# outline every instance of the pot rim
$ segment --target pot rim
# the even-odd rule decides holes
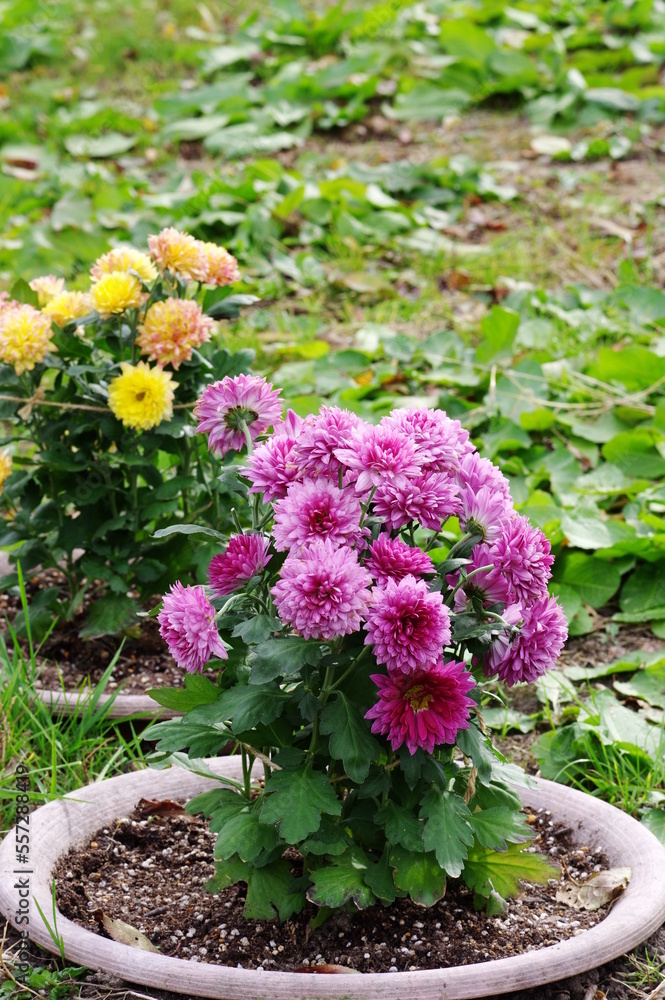
[[[147,695],[121,693],[116,695],[106,717],[114,720],[125,719],[139,715],[154,720],[158,718],[163,720],[176,718],[182,716],[183,712],[163,707]],[[79,714],[83,709],[91,693],[87,688],[71,691],[43,686],[38,682],[33,686],[37,697],[50,708],[54,714],[70,716]],[[102,706],[113,698],[113,694],[101,693],[97,705]]]
[[[536,986],[587,971],[623,954],[649,937],[665,921],[665,848],[644,826],[616,808],[589,795],[543,779],[534,779],[534,787],[518,790],[530,807],[549,809],[555,817],[570,824],[573,839],[601,845],[611,864],[632,867],[631,883],[604,920],[592,928],[555,945],[503,959],[452,968],[394,973],[368,973],[352,977],[248,970],[190,961],[142,951],[104,938],[73,923],[56,910],[57,932],[63,939],[66,959],[119,976],[131,982],[195,996],[245,1000],[408,1000],[471,1000]],[[176,766],[166,770],[144,769],[94,783],[38,808],[30,815],[31,869],[16,873],[14,830],[0,844],[0,910],[13,925],[19,895],[13,884],[17,875],[31,875],[30,895],[46,915],[52,912],[51,872],[59,857],[103,826],[130,812],[141,797],[191,797],[214,784],[211,779]],[[35,906],[30,909],[30,941],[54,953],[59,953]],[[237,756],[206,761],[217,773],[240,778],[242,761]]]

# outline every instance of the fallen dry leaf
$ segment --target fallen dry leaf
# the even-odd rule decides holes
[[[159,953],[159,949],[141,932],[129,924],[117,919],[113,919],[102,913],[97,917],[108,934],[115,941],[143,951]]]
[[[556,892],[556,900],[575,909],[593,911],[607,905],[623,893],[629,882],[632,872],[629,867],[622,867],[599,872],[583,882],[567,882]]]
[[[333,964],[325,964],[323,965],[305,966],[295,969],[295,972],[300,973],[337,974],[361,974],[359,971],[345,966]]]
[[[136,806],[136,810],[141,817],[146,817],[151,815],[168,816],[183,815],[185,811],[183,806],[168,799],[160,800],[152,800],[141,798]]]

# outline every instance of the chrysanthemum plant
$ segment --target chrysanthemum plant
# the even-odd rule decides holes
[[[462,878],[475,894],[476,904],[499,910],[522,879],[544,880],[553,873],[547,862],[523,847],[532,838],[512,783],[525,776],[494,749],[479,708],[484,683],[497,676],[508,685],[533,680],[554,664],[567,635],[562,610],[546,589],[553,557],[545,537],[514,510],[507,480],[491,462],[479,456],[462,425],[438,409],[396,410],[374,427],[334,406],[302,420],[289,411],[282,420],[278,392],[258,377],[230,379],[205,391],[196,411],[216,454],[249,449],[242,473],[251,502],[252,527],[232,534],[209,565],[207,586],[172,586],[159,613],[161,633],[186,675],[186,688],[152,691],[158,703],[187,712],[181,719],[157,724],[150,733],[160,740],[153,762],[159,767],[174,761],[198,771],[208,769],[203,759],[230,744],[242,757],[244,781],[221,779],[219,787],[189,802],[189,811],[206,813],[216,834],[214,892],[236,882],[247,883],[246,916],[285,919],[308,905],[320,908],[314,922],[343,906],[353,910],[406,897],[428,907],[444,896],[447,878]]]
[[[54,611],[71,617],[91,587],[96,597],[84,628],[88,635],[115,631],[133,622],[142,598],[161,594],[169,583],[188,574],[195,579],[202,551],[184,533],[176,539],[155,539],[155,533],[175,520],[231,527],[219,468],[210,467],[205,439],[195,436],[194,403],[207,384],[245,370],[253,358],[249,351],[232,354],[220,346],[216,320],[238,315],[238,308],[251,298],[232,294],[239,275],[236,259],[223,248],[169,228],[148,240],[148,252],[122,246],[103,255],[92,267],[90,291],[66,291],[63,280],[48,276],[16,284],[11,297],[0,294],[0,418],[12,429],[0,462],[0,500],[5,518],[0,544],[13,546],[24,571],[57,566],[65,572],[70,590],[66,607],[57,604],[57,589],[40,594],[32,618],[34,625],[52,621]]]

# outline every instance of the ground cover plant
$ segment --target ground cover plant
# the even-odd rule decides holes
[[[536,770],[616,802],[663,836],[662,664],[657,651],[663,630],[663,331],[662,118],[663,14],[658,4],[582,4],[367,5],[352,10],[278,4],[266,12],[243,2],[230,11],[213,2],[107,10],[102,3],[8,1],[0,13],[0,289],[53,273],[76,292],[88,292],[90,262],[118,245],[146,247],[148,237],[171,225],[227,247],[239,261],[242,279],[233,291],[261,299],[228,323],[214,347],[258,352],[254,367],[283,388],[284,403],[302,417],[337,404],[375,425],[395,407],[438,406],[468,429],[475,446],[507,475],[517,511],[545,532],[556,558],[549,590],[564,609],[572,636],[559,669],[535,684],[536,698],[498,684],[487,686],[481,711],[489,727]],[[113,729],[94,719],[88,732],[106,747],[91,770],[86,751],[67,757],[62,730],[38,715],[50,740],[32,740],[34,704],[32,671],[9,653],[3,681],[12,715],[12,743],[4,742],[2,789],[10,788],[13,761],[28,754],[43,780],[35,793],[46,798],[83,783],[102,766],[112,774],[137,752],[110,750]],[[642,951],[632,988],[653,989],[659,973]],[[178,536],[143,541],[164,554]],[[24,455],[3,423],[16,468]],[[605,977],[607,996],[634,996]],[[32,611],[48,629],[53,614]]]

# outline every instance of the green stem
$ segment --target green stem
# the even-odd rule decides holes
[[[361,660],[369,651],[369,646],[365,646],[361,652],[350,665],[344,673],[329,690],[329,694],[337,690],[348,676],[353,672]]]
[[[251,799],[251,772],[253,763],[255,758],[242,746],[241,749],[242,764],[243,780],[244,795],[249,802]]]
[[[448,607],[452,607],[453,605],[455,595],[459,589],[465,585],[475,575],[485,571],[491,571],[494,567],[493,563],[475,569],[465,575],[460,574],[460,579],[449,595],[445,602]]]

